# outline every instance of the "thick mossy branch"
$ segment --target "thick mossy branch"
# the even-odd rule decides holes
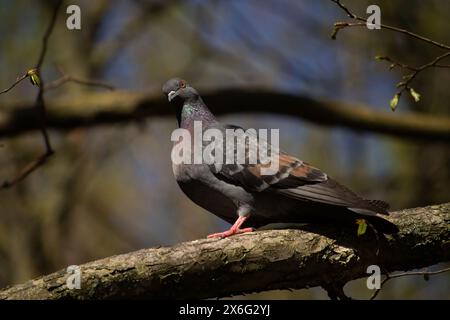
[[[450,118],[442,116],[433,116],[414,113],[397,114],[377,111],[370,107],[358,104],[350,104],[261,89],[223,89],[214,91],[201,91],[204,100],[216,115],[235,113],[273,113],[300,118],[323,125],[345,127],[355,130],[382,133],[404,138],[418,138],[434,141],[450,141]],[[47,119],[46,123],[48,128],[66,131],[74,128],[113,124],[125,124],[135,121],[142,121],[147,118],[165,116],[174,116],[174,111],[162,94],[142,94],[117,91],[115,92],[95,92],[63,97],[47,101]],[[18,102],[8,104],[0,103],[0,137],[15,136],[29,131],[38,129],[34,108],[26,103]]]
[[[428,207],[403,210],[392,214],[388,219],[400,226],[400,233],[394,237],[380,237],[378,244],[375,236],[369,232],[362,237],[357,237],[355,229],[345,230],[341,228],[323,227],[306,230],[277,230],[261,231],[239,235],[224,239],[204,239],[179,244],[172,247],[152,248],[115,256],[81,265],[81,289],[69,289],[66,284],[69,274],[64,270],[0,291],[0,299],[105,299],[128,298],[211,298],[276,289],[297,289],[318,286],[328,287],[334,283],[342,283],[365,276],[367,265],[378,264],[384,271],[410,270],[450,260],[450,203]]]

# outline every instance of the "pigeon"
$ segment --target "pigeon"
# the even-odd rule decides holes
[[[172,158],[174,176],[181,190],[196,204],[231,224],[231,228],[223,232],[211,234],[207,238],[225,237],[248,232],[271,224],[294,223],[348,225],[364,221],[381,233],[392,234],[398,232],[398,227],[381,216],[388,215],[389,205],[381,200],[369,200],[362,198],[346,187],[338,183],[321,170],[291,155],[280,151],[278,155],[278,170],[270,174],[262,175],[261,170],[263,163],[249,164],[224,164],[218,165],[207,163],[175,163]],[[199,93],[184,80],[179,78],[172,78],[164,84],[162,90],[175,109],[178,127],[194,134],[195,122],[201,122],[202,130],[215,129],[224,132],[228,129],[240,127],[220,123],[203,101]],[[181,139],[174,142],[174,148],[180,143]]]

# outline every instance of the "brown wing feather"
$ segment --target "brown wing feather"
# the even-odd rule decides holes
[[[371,214],[378,213],[387,214],[388,205],[382,201],[376,200],[366,200],[360,197],[350,190],[331,179],[322,171],[286,153],[280,152],[278,160],[279,167],[276,173],[269,175],[262,175],[261,169],[269,167],[271,164],[224,164],[218,172],[213,171],[219,179],[225,180],[230,183],[241,186],[251,192],[260,192],[264,191],[280,193],[286,196],[298,199],[304,201],[311,201],[346,207],[355,211],[361,209],[367,214]]]
[[[379,200],[365,200],[353,192],[349,189],[330,178],[320,170],[289,155],[280,155],[280,167],[277,173],[270,175],[261,175],[261,168],[264,165],[241,165],[237,171],[235,166],[224,166],[217,176],[234,184],[239,185],[252,192],[260,192],[264,191],[280,193],[286,196],[304,201],[310,201],[345,207],[358,212],[369,214],[375,213],[388,214],[387,210],[388,204]],[[230,169],[234,169],[234,173],[230,175]]]
[[[276,188],[280,189],[287,188],[293,188],[310,183],[322,182],[327,180],[327,175],[318,169],[313,167],[294,157],[284,154],[280,154],[279,159],[279,167],[276,173],[269,175],[262,175],[261,168],[266,168],[271,164],[237,165],[223,165],[220,171],[215,174],[220,178],[223,178],[232,183],[240,185],[252,191],[260,192],[269,188]]]

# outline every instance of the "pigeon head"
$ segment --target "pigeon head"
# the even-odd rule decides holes
[[[170,103],[175,107],[177,120],[180,127],[191,128],[194,121],[202,121],[208,124],[215,123],[216,119],[204,103],[198,92],[184,80],[179,78],[174,78],[167,81],[163,86],[162,91],[167,97]]]
[[[167,97],[170,102],[177,100],[181,100],[183,102],[188,102],[197,100],[199,97],[199,93],[184,80],[179,78],[174,78],[167,81],[164,85],[162,89],[164,93]]]

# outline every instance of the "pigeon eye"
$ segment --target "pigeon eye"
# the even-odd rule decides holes
[[[180,88],[185,88],[186,86],[186,82],[185,81],[181,81],[180,84]]]

